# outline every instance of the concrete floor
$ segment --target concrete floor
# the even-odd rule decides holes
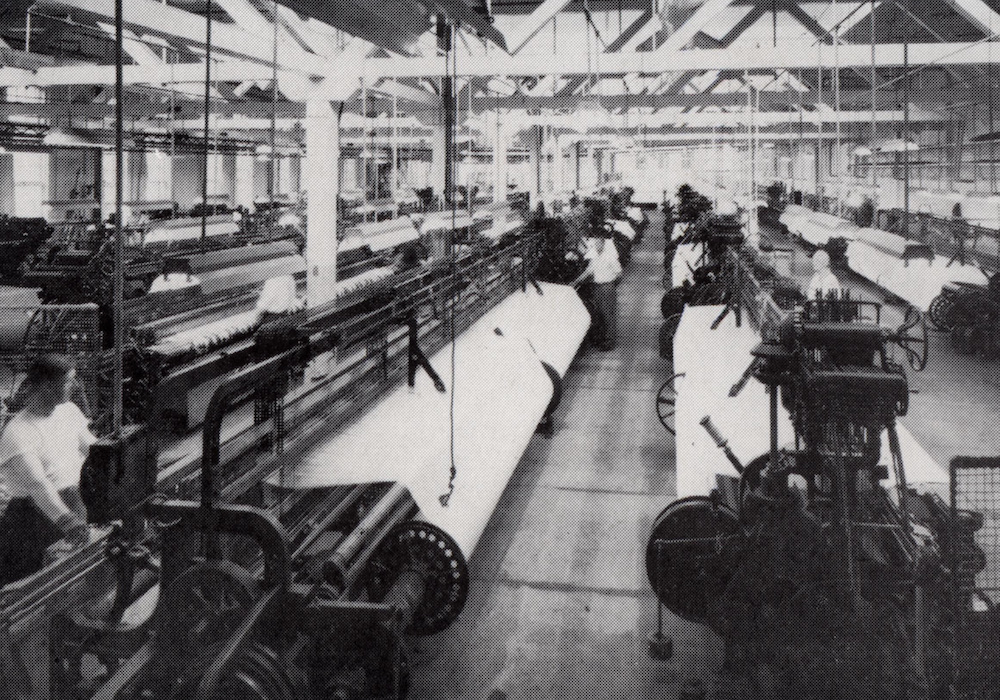
[[[656,604],[644,570],[644,553],[653,519],[674,497],[674,444],[654,413],[656,393],[671,369],[657,354],[663,272],[661,218],[654,212],[644,243],[636,249],[618,290],[620,348],[610,353],[583,349],[568,372],[554,436],[534,438],[470,561],[473,579],[467,606],[455,624],[443,633],[418,641],[413,657],[411,698],[418,700],[541,700],[571,698],[678,698],[683,684],[701,678],[709,698],[750,698],[753,692],[718,674],[722,645],[712,632],[664,613],[665,634],[674,639],[674,657],[667,662],[649,659],[646,637],[656,626]],[[911,385],[918,391],[903,422],[943,467],[956,454],[995,454],[1000,451],[995,427],[1000,409],[1000,363],[955,356],[943,334],[931,332],[929,363],[924,373],[909,372]],[[885,294],[858,277],[841,280],[873,300],[885,301]]]

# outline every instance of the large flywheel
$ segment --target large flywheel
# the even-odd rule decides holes
[[[646,569],[649,580],[661,603],[678,616],[693,622],[705,622],[715,590],[724,586],[732,575],[731,545],[734,538],[738,536],[739,526],[736,514],[726,506],[713,503],[709,498],[696,496],[675,501],[662,511],[653,525],[646,553]]]

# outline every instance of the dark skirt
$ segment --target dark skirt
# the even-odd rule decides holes
[[[48,546],[62,538],[61,530],[43,514],[30,498],[16,498],[11,500],[0,519],[0,585],[4,585],[24,578],[40,570],[44,564],[45,553]]]

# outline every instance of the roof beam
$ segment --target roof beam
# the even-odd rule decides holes
[[[869,1],[860,3],[860,7],[847,18],[841,22],[838,29],[838,33],[842,36],[866,19],[870,17],[873,8],[872,3]],[[875,2],[875,7],[881,7],[881,2]]]
[[[142,41],[132,32],[125,30],[123,33],[123,49],[138,65],[157,65],[163,62],[161,57],[149,47],[146,43]],[[98,22],[98,27],[106,33],[109,37],[113,39],[115,35],[115,26],[102,22]]]
[[[569,4],[571,0],[544,0],[530,15],[519,23],[515,29],[509,33],[513,35],[508,38],[508,48],[511,54],[516,54],[550,21]]]
[[[124,23],[134,31],[138,29],[153,34],[181,40],[194,46],[201,47],[205,45],[205,20],[197,15],[150,0],[129,0],[124,6]],[[222,23],[214,23],[212,33],[213,51],[220,56],[228,55],[250,61],[270,64],[273,59],[270,37],[251,33],[242,28]],[[326,58],[289,46],[279,53],[279,65],[283,70],[315,76],[325,76],[335,68]],[[115,0],[43,0],[46,7],[69,9],[106,19],[115,19]]]
[[[743,33],[763,16],[765,12],[763,5],[758,4],[747,13],[719,40],[722,47],[728,47]]]
[[[983,0],[944,0],[947,4],[958,12],[966,19],[980,28],[989,35],[996,35],[1000,30],[1000,15],[996,12]]]
[[[637,29],[620,47],[619,50],[628,52],[633,51],[641,44],[649,39],[663,28],[663,24],[660,15],[650,12],[648,16],[644,14],[645,24]]]
[[[374,87],[368,89],[372,91],[403,100],[424,105],[437,106],[441,104],[441,98],[437,95],[421,89],[409,86],[393,80],[387,80]]]
[[[825,44],[832,44],[833,40],[832,33],[826,29],[815,19],[800,7],[797,0],[783,0],[778,3],[778,8],[785,11],[790,15],[821,42]]]
[[[748,116],[745,110],[730,112],[706,112],[675,114],[662,113],[630,115],[630,127],[641,126],[651,129],[670,128],[719,128],[742,129],[748,125]],[[832,111],[820,112],[756,112],[753,116],[753,123],[760,128],[785,128],[789,125],[815,126],[821,124],[832,124],[838,121],[844,124],[854,123],[871,124],[872,112],[868,110],[859,111],[841,112],[838,117]],[[524,114],[508,117],[508,124],[515,129],[522,129],[532,125],[549,125],[559,129],[563,128],[579,132],[614,132],[621,128],[620,119],[603,125],[598,118],[589,123],[583,122],[578,114],[553,114],[531,115]],[[940,115],[922,110],[913,110],[910,116],[914,123],[931,124],[942,124],[947,120]],[[880,123],[895,123],[903,120],[903,112],[899,110],[881,110],[875,112],[875,120]],[[747,137],[745,133],[737,136],[745,141]]]
[[[31,85],[41,87],[65,85],[113,85],[115,81],[115,66],[78,65],[40,68],[34,72],[0,68],[0,87]],[[319,84],[300,75],[285,73],[280,76],[282,90],[295,99],[311,93],[336,101],[343,101],[357,90],[361,72],[360,64],[349,64]],[[205,71],[204,62],[151,66],[123,65],[123,78],[126,85],[150,85],[165,86],[203,83]],[[270,81],[273,76],[271,66],[240,61],[224,61],[212,66],[212,79],[221,82]]]
[[[714,49],[660,52],[639,52],[602,54],[599,66],[588,69],[583,53],[572,51],[542,55],[520,56],[470,56],[458,63],[458,74],[464,76],[505,74],[511,76],[563,75],[567,76],[597,73],[604,75],[618,75],[630,73],[659,74],[668,71],[742,70],[817,69],[816,53],[792,50],[786,46],[776,48],[767,46],[736,51]],[[944,66],[981,65],[1000,62],[1000,52],[993,51],[989,42],[909,43],[909,62],[911,66],[933,64]],[[445,64],[437,57],[369,59],[362,68],[368,77],[420,77],[444,75]],[[856,68],[869,69],[872,62],[871,45],[851,44],[838,47],[840,69]],[[877,44],[875,62],[880,67],[899,67],[903,65],[903,44]],[[833,69],[833,56],[824,55],[823,69]]]
[[[699,7],[677,30],[666,39],[662,45],[652,53],[664,55],[683,49],[694,37],[700,31],[721,12],[733,4],[736,0],[709,0]]]
[[[717,106],[747,106],[746,92],[710,93],[648,93],[602,94],[601,101],[606,104],[622,104],[627,100],[630,108],[650,108],[654,109]],[[507,97],[475,97],[472,103],[474,111],[495,109],[498,104],[503,109],[571,109],[577,106],[582,98],[578,95],[532,95],[517,94]],[[951,89],[918,87],[911,94],[911,103],[918,108],[943,110],[978,103],[982,96],[974,89]],[[822,93],[812,90],[802,92],[791,90],[779,91],[763,90],[758,93],[762,111],[783,108],[797,108],[799,104],[808,105],[824,104],[834,108],[834,96],[828,89]],[[867,89],[840,91],[840,108],[846,111],[870,109],[872,93]],[[900,94],[892,90],[876,91],[876,107],[895,104],[901,110]]]
[[[773,70],[816,69],[815,53],[762,46],[734,52],[724,49],[678,51],[666,54],[643,52],[602,54],[599,67],[590,69],[605,77],[634,73],[658,76],[666,71],[745,70]],[[573,51],[539,56],[468,56],[457,65],[460,76],[571,76],[588,74],[585,58]],[[385,77],[441,77],[446,69],[439,57],[408,58],[392,57],[370,59],[341,66],[329,79],[355,90],[360,76],[370,85]],[[114,83],[114,66],[42,66],[33,71],[0,67],[0,86],[110,85]],[[909,44],[909,59],[912,66],[931,64],[943,66],[985,65],[1000,63],[1000,52],[993,50],[989,42]],[[204,79],[204,63],[197,62],[170,65],[150,66],[124,66],[126,83],[167,85],[174,83],[198,83]],[[222,60],[213,69],[213,77],[220,81],[270,81],[273,69],[266,64],[236,60]],[[840,45],[839,62],[841,68],[870,68],[872,58],[870,45]],[[899,67],[903,66],[903,44],[880,44],[876,47],[876,67]],[[832,57],[825,56],[824,68],[832,69]]]

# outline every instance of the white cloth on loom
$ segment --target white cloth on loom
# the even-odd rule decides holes
[[[256,304],[256,310],[261,313],[285,314],[302,309],[302,303],[297,295],[295,278],[291,275],[285,275],[266,280]]]

